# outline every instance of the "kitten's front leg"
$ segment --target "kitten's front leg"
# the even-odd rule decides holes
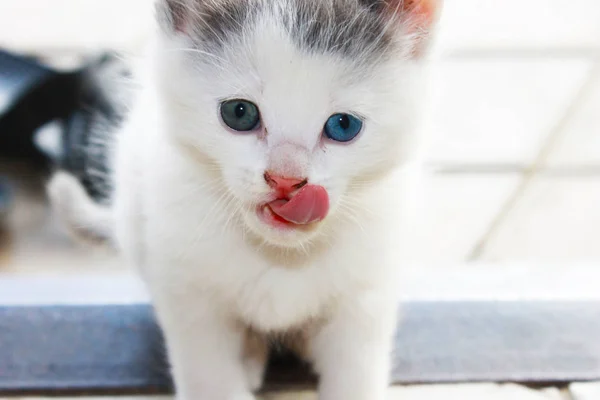
[[[266,339],[261,335],[250,330],[246,334],[245,343],[243,351],[243,362],[246,375],[250,390],[254,392],[259,390],[262,387],[268,359],[268,353],[269,351]]]
[[[172,296],[165,299],[164,297],[155,300],[156,311],[165,336],[178,400],[255,400],[250,390],[242,359],[245,332],[243,328],[226,316],[226,313],[215,308],[205,299]]]
[[[382,400],[386,398],[389,381],[392,341],[396,323],[396,305],[388,300],[372,293],[356,297],[342,304],[333,317],[312,339],[311,350],[316,369],[320,376],[319,400]]]

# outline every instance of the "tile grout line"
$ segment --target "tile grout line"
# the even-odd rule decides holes
[[[528,168],[526,165],[508,164],[449,164],[429,165],[435,175],[456,175],[467,174],[490,175],[515,174],[522,174],[526,172]],[[595,177],[600,176],[600,165],[590,164],[585,165],[562,166],[550,167],[546,167],[537,171],[538,174],[556,177],[564,177],[568,178],[577,177]]]
[[[592,84],[598,75],[600,77],[600,63],[595,63],[582,85],[576,93],[571,103],[567,108],[563,115],[551,130],[541,147],[531,165],[523,169],[522,178],[514,191],[501,208],[489,226],[487,230],[477,242],[467,257],[468,262],[476,261],[481,258],[490,240],[495,234],[527,190],[543,164],[554,149],[556,144],[566,131],[566,128],[585,99],[590,95],[593,88]]]
[[[510,48],[496,48],[492,49],[486,48],[482,48],[444,49],[442,46],[439,50],[440,58],[444,60],[464,60],[487,59],[503,59],[507,58],[526,59],[581,59],[598,60],[600,57],[600,47],[554,47],[540,48],[530,47],[518,49]]]

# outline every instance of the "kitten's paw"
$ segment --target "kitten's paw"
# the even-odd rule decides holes
[[[255,392],[262,388],[266,366],[264,362],[257,360],[253,359],[249,359],[244,362],[244,368],[246,375],[249,387],[252,392]]]
[[[248,386],[251,391],[255,392],[262,388],[268,356],[268,346],[264,338],[260,335],[253,332],[248,332],[245,339],[244,348],[244,353],[243,366],[245,373]]]

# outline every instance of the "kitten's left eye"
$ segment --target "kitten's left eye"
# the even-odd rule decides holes
[[[221,116],[226,125],[236,131],[245,132],[254,130],[260,125],[260,114],[257,106],[251,102],[244,100],[229,100],[231,101],[226,101],[221,104]]]
[[[348,142],[355,138],[360,132],[363,126],[363,122],[358,118],[349,114],[335,114],[329,118],[325,126],[324,131],[326,136],[331,139],[340,142]]]

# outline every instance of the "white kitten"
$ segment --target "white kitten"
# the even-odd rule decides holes
[[[424,62],[432,24],[439,7],[435,0],[162,0],[157,4],[161,30],[148,62],[151,68],[115,149],[111,217],[99,206],[78,207],[99,217],[82,216],[81,221],[101,220],[103,234],[108,220],[112,221],[115,245],[139,268],[151,292],[157,315],[165,334],[179,399],[205,400],[250,400],[261,385],[269,337],[285,341],[302,352],[320,375],[320,400],[379,400],[385,397],[390,365],[390,352],[396,317],[395,284],[401,231],[407,229],[408,198],[413,193],[411,165],[420,136],[418,128],[427,79]],[[51,185],[54,200],[62,204],[83,199],[80,191],[72,198],[74,182],[60,174]]]

